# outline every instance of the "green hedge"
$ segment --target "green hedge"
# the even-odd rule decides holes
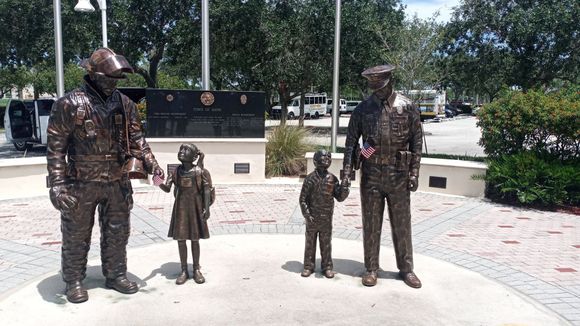
[[[537,206],[573,205],[577,207],[580,203],[580,88],[576,86],[556,92],[547,93],[536,90],[525,93],[517,91],[504,91],[498,99],[478,112],[478,125],[483,130],[480,142],[488,156],[488,169],[485,179],[487,183],[487,196],[493,200]]]
[[[513,154],[528,150],[539,153],[545,153],[563,160],[580,157],[580,87],[576,86],[560,91],[547,94],[537,90],[525,92],[515,91],[504,91],[498,99],[490,104],[484,106],[478,113],[478,125],[482,130],[482,136],[479,143],[483,146],[486,154],[491,158],[498,157],[505,154]]]
[[[547,207],[558,205],[571,205],[576,206],[580,204],[580,160],[570,160],[563,162],[557,159],[545,157],[540,157],[536,154],[531,152],[523,152],[515,155],[505,155],[489,161],[487,174],[485,178],[487,182],[487,195],[490,199],[503,202],[527,204],[535,206],[539,205]]]

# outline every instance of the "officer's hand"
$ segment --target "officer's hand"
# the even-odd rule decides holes
[[[409,190],[414,192],[415,191],[418,189],[418,180],[417,176],[411,176],[409,177],[408,188]]]
[[[311,215],[309,214],[305,216],[305,219],[308,221],[306,222],[314,223],[314,217]]]
[[[209,208],[207,209],[203,209],[202,216],[203,220],[206,221],[210,218],[210,212]]]
[[[68,185],[57,185],[59,186],[54,186],[50,188],[49,195],[51,202],[56,209],[63,212],[69,212],[73,210],[78,204],[78,200],[73,195],[69,194],[70,186]]]

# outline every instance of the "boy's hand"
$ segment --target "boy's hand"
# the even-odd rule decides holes
[[[313,217],[309,214],[305,216],[305,219],[308,221],[306,222],[314,223],[314,217]]]

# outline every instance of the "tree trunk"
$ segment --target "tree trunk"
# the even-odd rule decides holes
[[[154,88],[156,83],[151,77],[148,71],[140,67],[137,67],[135,70],[136,73],[142,76],[145,80],[147,84],[147,87],[151,87]]]
[[[288,112],[287,104],[288,100],[287,97],[288,91],[286,83],[284,81],[280,81],[279,84],[279,89],[278,89],[280,100],[281,109],[280,118],[280,125],[282,126],[286,125],[286,123]]]
[[[280,125],[282,126],[286,125],[287,115],[288,111],[287,104],[287,100],[285,92],[281,91],[283,92],[279,92],[280,98],[281,111],[280,116]]]
[[[300,111],[299,120],[299,127],[304,127],[304,113],[305,97],[305,93],[306,92],[302,91],[300,97],[300,102],[299,107]]]
[[[158,45],[156,50],[154,52],[149,61],[149,74],[151,78],[152,84],[153,85],[148,85],[149,87],[156,88],[157,86],[157,79],[159,64],[162,59],[163,59],[165,43],[163,43]]]

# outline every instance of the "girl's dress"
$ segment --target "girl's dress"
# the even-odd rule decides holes
[[[176,169],[174,173],[170,174],[165,183],[169,188],[173,183],[175,187],[174,193],[175,199],[170,226],[169,227],[168,237],[172,237],[175,240],[196,240],[209,238],[209,232],[207,223],[203,218],[203,189],[211,189],[211,178],[208,171],[195,165],[190,171],[185,171],[181,164]]]

